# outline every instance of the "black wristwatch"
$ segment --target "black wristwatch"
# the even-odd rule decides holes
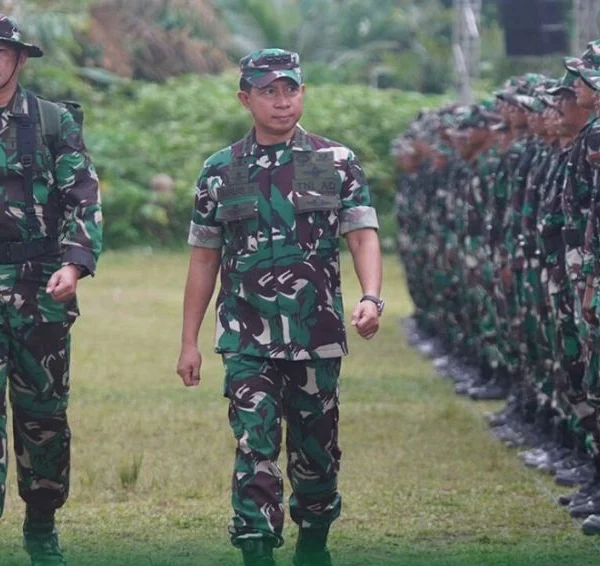
[[[380,298],[373,295],[365,295],[361,298],[360,302],[367,301],[365,300],[375,303],[375,304],[377,308],[378,315],[381,316],[383,312],[384,308],[384,301]]]

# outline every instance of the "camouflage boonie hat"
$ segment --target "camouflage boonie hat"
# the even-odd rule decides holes
[[[582,69],[580,72],[580,76],[582,80],[587,86],[596,91],[600,92],[600,70],[594,69]]]
[[[278,78],[288,78],[294,81],[298,86],[302,84],[301,70],[299,64],[299,56],[297,53],[274,48],[259,50],[255,51],[240,59],[240,65],[241,77],[257,88],[263,88]]]
[[[22,38],[22,35],[16,23],[3,14],[0,14],[0,42],[5,42],[13,44],[20,47],[26,51],[29,57],[35,58],[36,57],[43,57],[43,50],[32,44],[24,42]]]

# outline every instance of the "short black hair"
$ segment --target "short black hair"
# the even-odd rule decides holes
[[[244,92],[248,93],[252,90],[252,85],[246,78],[242,77],[241,76],[239,83],[239,89]]]

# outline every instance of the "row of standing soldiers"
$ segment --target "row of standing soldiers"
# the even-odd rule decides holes
[[[397,196],[398,246],[414,305],[413,328],[422,343],[434,343],[439,365],[456,380],[456,391],[476,399],[506,399],[505,407],[488,419],[497,437],[509,444],[530,447],[520,453],[526,465],[554,473],[558,484],[576,486],[574,491],[559,498],[573,516],[585,518],[583,529],[586,534],[600,534],[600,117],[600,40],[590,43],[581,57],[565,58],[565,75],[558,79],[532,73],[509,79],[493,97],[472,105],[448,105],[435,111],[422,111],[392,146],[398,169]]]

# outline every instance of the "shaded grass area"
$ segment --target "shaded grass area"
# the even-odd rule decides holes
[[[186,391],[174,371],[179,348],[182,291],[187,267],[186,254],[105,254],[96,279],[83,281],[80,294],[82,317],[75,326],[70,417],[74,435],[72,496],[58,517],[63,543],[71,565],[198,565],[239,563],[238,552],[229,546],[226,529],[229,517],[230,479],[234,444],[227,423],[227,404],[222,395],[223,370],[220,360],[212,351],[213,316],[208,317],[200,338],[204,361],[201,386]],[[600,546],[596,539],[584,537],[566,511],[551,501],[560,491],[549,478],[523,468],[513,452],[490,437],[480,413],[498,404],[475,405],[454,395],[451,385],[435,375],[430,364],[406,346],[398,320],[410,313],[411,307],[396,257],[385,259],[385,295],[387,303],[380,334],[368,343],[350,334],[351,355],[342,364],[340,439],[343,452],[340,486],[344,499],[343,516],[332,529],[331,546],[337,566],[374,565],[585,565],[598,563]],[[11,466],[7,508],[0,527],[0,566],[27,565],[19,538],[23,507],[17,495],[14,470]],[[347,255],[343,259],[347,313],[360,294]],[[277,551],[280,564],[290,564],[296,528],[288,520],[285,546]]]

